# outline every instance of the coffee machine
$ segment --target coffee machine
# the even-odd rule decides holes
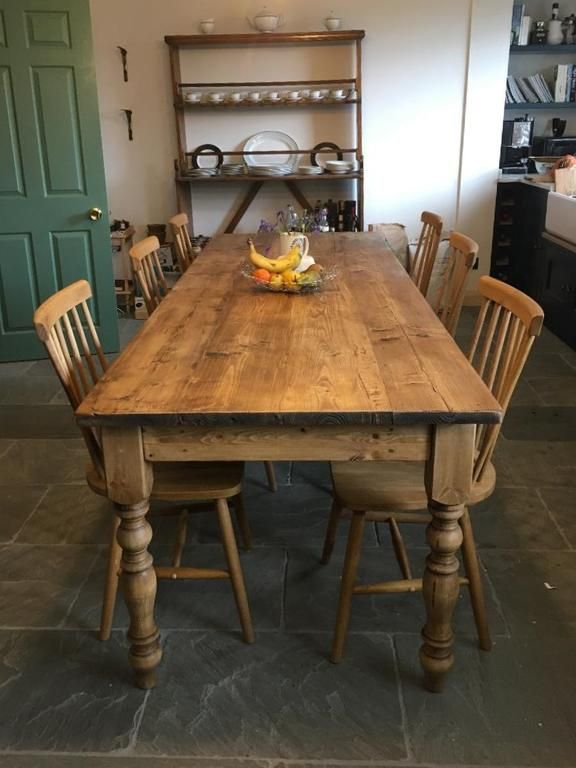
[[[523,117],[510,120],[504,120],[500,158],[500,168],[503,174],[526,174],[528,170],[528,159],[531,154],[532,141],[534,129],[534,119],[527,114]]]

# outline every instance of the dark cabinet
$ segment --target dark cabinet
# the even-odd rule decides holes
[[[545,224],[548,190],[518,182],[503,182],[498,185],[495,214],[491,268],[491,275],[518,288],[537,300],[540,282],[539,269],[539,243]]]
[[[547,327],[569,345],[576,349],[576,247],[545,233],[541,237],[540,255],[541,263],[541,280],[539,300],[545,313],[545,323]]]

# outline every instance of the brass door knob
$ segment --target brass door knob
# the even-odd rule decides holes
[[[100,220],[101,219],[103,214],[101,209],[97,207],[94,207],[89,210],[88,214],[90,219],[94,221]]]

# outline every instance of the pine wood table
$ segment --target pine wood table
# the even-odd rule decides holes
[[[462,540],[458,523],[470,490],[476,424],[500,422],[501,409],[378,234],[341,233],[312,236],[309,250],[323,265],[338,264],[340,275],[316,294],[290,295],[262,291],[239,273],[248,250],[243,234],[215,237],[76,411],[78,422],[101,430],[109,495],[121,520],[117,538],[123,549],[123,589],[130,616],[129,657],[139,687],[153,688],[161,653],[154,615],[156,580],[148,548],[152,534],[146,516],[153,475],[153,462],[207,460],[426,460],[429,507],[432,517],[427,537],[430,548],[424,576],[424,598],[427,616],[420,655],[426,687],[437,691],[453,663],[451,619],[459,589],[457,551]],[[266,238],[256,238],[262,251]]]

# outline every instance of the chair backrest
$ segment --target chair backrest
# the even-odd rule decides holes
[[[79,280],[54,294],[41,304],[34,313],[34,324],[38,337],[45,347],[58,376],[73,408],[76,409],[108,367],[87,302],[92,296],[91,288],[87,280]],[[100,475],[104,477],[103,460],[98,433],[90,428],[80,428],[94,465]]]
[[[520,291],[492,277],[482,276],[478,285],[483,301],[477,320],[468,359],[483,379],[505,413],[534,341],[540,333],[543,324],[544,314],[540,306],[532,299]],[[502,424],[480,426],[477,431],[476,446],[477,452],[474,469],[474,481],[480,480],[492,456]]]
[[[171,226],[179,267],[182,274],[186,271],[195,258],[188,229],[189,218],[185,213],[179,213],[168,221]]]
[[[457,232],[452,232],[449,239],[449,251],[447,264],[437,293],[433,300],[432,305],[446,328],[453,336],[456,330],[460,316],[466,287],[467,278],[476,260],[479,248],[478,244],[470,238]]]
[[[158,253],[159,245],[158,237],[149,236],[135,244],[129,251],[135,276],[143,296],[149,315],[154,311],[168,293],[169,289],[162,270]]]
[[[432,212],[424,211],[421,216],[422,227],[417,246],[409,271],[413,281],[423,295],[427,295],[428,289],[442,234],[443,220],[441,216]]]

